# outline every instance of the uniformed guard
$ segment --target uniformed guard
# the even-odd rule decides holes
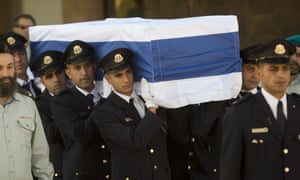
[[[63,178],[62,168],[63,164],[63,160],[64,144],[60,133],[57,127],[54,122],[54,117],[50,106],[51,102],[53,96],[57,94],[61,91],[67,88],[67,78],[64,71],[65,67],[62,58],[63,53],[59,51],[52,50],[48,50],[39,55],[37,59],[32,62],[31,67],[32,71],[36,72],[40,78],[42,83],[45,87],[44,92],[35,99],[41,118],[47,139],[50,149],[50,160],[53,164],[54,168],[54,180],[62,180]]]
[[[14,56],[14,60],[16,68],[16,72],[17,82],[18,86],[30,92],[32,97],[35,97],[41,94],[42,87],[38,78],[35,78],[33,74],[28,66],[28,63],[27,56],[25,48],[25,44],[27,41],[24,37],[18,34],[13,32],[8,32],[10,33],[7,33],[2,36],[0,41],[5,42],[9,50]]]
[[[231,107],[225,115],[224,122],[224,127],[222,133],[223,140],[220,166],[221,164],[220,180],[264,180],[268,179],[277,180],[293,180],[300,179],[300,174],[299,170],[300,162],[299,152],[300,148],[300,100],[299,95],[287,95],[286,91],[290,78],[290,57],[295,51],[295,47],[285,40],[278,39],[268,43],[251,52],[251,58],[259,63],[259,69],[258,74],[262,83],[262,87],[261,91],[251,96],[246,97]]]
[[[187,168],[189,173],[190,180],[195,180],[199,179],[204,180],[219,180],[219,174],[220,170],[219,166],[221,146],[221,135],[223,124],[223,119],[226,109],[231,106],[232,102],[245,96],[249,94],[254,94],[258,91],[258,87],[259,80],[257,75],[258,67],[256,61],[248,58],[250,52],[259,47],[263,45],[259,44],[255,44],[241,50],[240,55],[242,59],[242,79],[243,79],[241,92],[236,99],[225,100],[221,101],[217,101],[202,103],[198,105],[194,108],[194,116],[189,121],[189,127],[191,136],[189,152],[187,152],[188,162]]]
[[[257,93],[258,89],[259,81],[257,72],[258,72],[258,62],[250,58],[249,57],[250,52],[262,46],[262,44],[255,44],[241,50],[240,52],[240,56],[242,60],[242,88],[237,98],[239,99],[247,95]]]
[[[94,78],[96,67],[94,60],[94,48],[90,45],[83,41],[75,40],[70,43],[63,54],[63,60],[66,66],[66,75],[73,81],[74,85],[73,87],[64,91],[53,97],[53,100],[51,106],[55,122],[59,129],[64,142],[65,148],[63,159],[63,170],[64,180],[69,180],[73,179],[84,180],[110,179],[110,153],[96,127],[93,121],[89,117],[96,103],[101,103],[103,100],[100,95],[98,90],[94,83]]]
[[[163,110],[147,99],[145,103],[136,93],[133,87],[134,83],[133,73],[130,62],[133,56],[133,52],[125,48],[119,48],[110,52],[100,61],[99,65],[105,73],[105,79],[112,85],[113,90],[106,100],[101,106],[97,106],[93,112],[92,117],[101,133],[108,145],[111,151],[112,167],[112,180],[170,180],[170,172],[167,155],[165,131],[162,127],[164,123],[163,119],[159,116],[163,114]]]

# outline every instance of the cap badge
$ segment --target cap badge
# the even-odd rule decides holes
[[[76,55],[81,53],[82,52],[82,48],[78,45],[75,45],[73,48],[74,55],[75,53]]]
[[[281,55],[286,53],[286,50],[283,44],[277,44],[274,50],[275,54]]]
[[[52,63],[53,61],[52,57],[50,56],[45,56],[43,59],[44,64],[47,65]]]
[[[11,45],[15,44],[16,41],[15,38],[10,36],[10,37],[7,38],[7,42],[10,46]]]
[[[124,59],[122,55],[118,53],[118,55],[117,53],[114,57],[114,62],[117,63],[121,63],[123,60]]]

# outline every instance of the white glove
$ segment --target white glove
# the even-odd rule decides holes
[[[155,104],[154,101],[154,100],[150,93],[150,88],[149,84],[145,78],[142,78],[141,81],[140,86],[141,84],[141,95],[145,101],[145,104],[147,108],[154,107],[158,108],[157,107],[159,106]]]

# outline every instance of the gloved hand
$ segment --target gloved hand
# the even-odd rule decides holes
[[[145,101],[145,104],[147,108],[153,107],[157,108],[159,106],[155,104],[154,101],[154,100],[150,93],[150,88],[149,84],[145,78],[142,78],[141,81],[140,86],[141,84],[141,95]]]

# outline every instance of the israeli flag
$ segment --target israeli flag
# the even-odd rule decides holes
[[[175,108],[184,106],[190,104],[194,104],[212,101],[226,100],[237,96],[241,88],[242,79],[241,76],[241,60],[239,54],[239,45],[238,22],[236,16],[205,16],[199,17],[173,19],[149,19],[137,18],[115,19],[108,19],[101,21],[94,21],[78,23],[57,25],[34,26],[30,28],[31,59],[33,60],[41,53],[47,50],[57,50],[64,51],[67,45],[74,40],[82,40],[91,44],[96,49],[96,60],[99,61],[110,51],[117,48],[128,48],[134,51],[133,63],[134,73],[138,93],[141,88],[138,82],[144,77],[147,81],[147,87],[154,102],[159,105],[170,108]],[[102,90],[103,96],[107,96],[110,89],[107,92],[107,84],[102,81],[103,75],[100,69],[96,75],[96,79],[100,84]]]

